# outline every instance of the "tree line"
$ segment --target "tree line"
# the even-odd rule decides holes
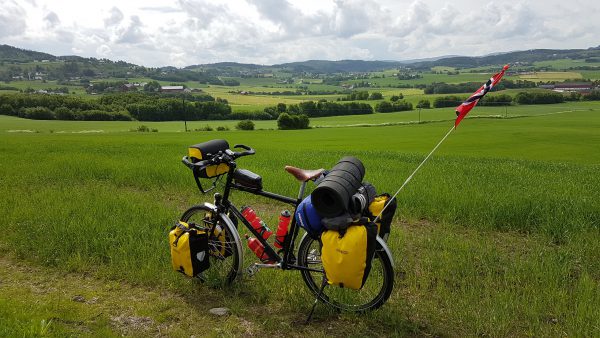
[[[189,95],[180,97],[157,95],[150,95],[141,93],[135,94],[119,94],[105,95],[99,99],[91,100],[73,96],[38,94],[13,93],[0,95],[0,114],[16,116],[33,119],[88,120],[130,120],[134,119],[142,121],[199,120],[205,120],[228,119],[231,112],[231,108],[226,101],[210,97],[210,101],[206,95],[196,96]]]
[[[562,103],[566,101],[591,101],[600,100],[600,90],[595,90],[583,95],[577,92],[572,92],[566,95],[562,93],[550,91],[520,92],[513,96],[507,94],[491,95],[486,96],[477,104],[489,106],[507,106],[513,104],[527,105],[538,104],[551,104]],[[463,102],[468,98],[465,96],[457,96],[452,95],[448,96],[440,96],[435,98],[433,102],[433,107],[437,108],[448,107],[455,107]]]
[[[281,103],[273,107],[267,107],[261,112],[233,112],[227,101],[207,95],[171,95],[140,93],[124,93],[106,94],[97,99],[86,99],[74,96],[39,94],[12,93],[0,95],[0,114],[16,116],[33,119],[86,120],[121,120],[158,121],[187,120],[238,120],[245,119],[268,120],[276,119],[283,113],[287,113],[292,116],[301,115],[312,117],[371,114],[374,110],[370,104],[356,102],[341,103],[322,101],[317,102],[307,101],[297,104],[287,105]]]
[[[305,115],[309,117],[344,116],[342,115],[354,115],[373,114],[373,107],[366,103],[353,102],[345,103],[339,103],[321,100],[317,102],[311,101],[305,101],[298,104],[292,104],[288,105],[281,103],[275,106],[265,107],[264,112],[270,115],[277,119],[281,113],[287,113],[290,115]]]
[[[473,92],[479,89],[483,83],[479,82],[470,82],[455,84],[450,84],[442,82],[436,82],[426,85],[423,89],[425,94],[449,94]],[[499,90],[521,88],[534,88],[538,85],[534,82],[525,80],[520,80],[514,81],[505,79],[495,86],[495,90]]]

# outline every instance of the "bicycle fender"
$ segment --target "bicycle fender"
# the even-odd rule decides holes
[[[395,269],[395,263],[392,255],[391,252],[386,243],[378,234],[376,238],[377,242],[377,244],[382,248],[376,248],[376,250],[382,250],[387,254],[390,259],[391,264]]]
[[[204,202],[203,204],[205,207],[209,208],[215,212],[216,214],[217,210],[217,207],[213,204],[208,202]]]

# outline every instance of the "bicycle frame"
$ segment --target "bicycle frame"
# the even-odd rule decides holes
[[[297,265],[293,263],[292,256],[294,249],[294,244],[299,231],[299,227],[296,221],[295,212],[297,207],[303,199],[307,182],[305,181],[301,183],[298,197],[294,198],[262,190],[255,189],[246,187],[233,182],[233,174],[237,166],[235,162],[231,162],[229,171],[226,176],[225,188],[222,195],[215,193],[215,204],[219,213],[225,213],[229,211],[239,220],[243,223],[246,227],[260,242],[265,247],[265,252],[269,258],[278,263],[263,265],[262,267],[270,266],[279,267],[284,270],[292,269],[319,272],[324,272],[323,270],[315,269]],[[274,249],[252,226],[235,206],[228,200],[232,189],[265,197],[285,203],[294,207],[294,211],[283,246],[283,259]]]

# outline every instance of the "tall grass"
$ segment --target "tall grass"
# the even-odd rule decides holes
[[[399,196],[399,209],[390,244],[397,264],[397,286],[386,309],[356,321],[359,330],[379,325],[375,332],[384,333],[513,335],[517,334],[550,335],[593,335],[598,332],[599,275],[600,183],[597,178],[600,161],[598,129],[600,118],[591,111],[523,119],[466,121]],[[424,125],[369,128],[341,128],[300,131],[217,132],[209,134],[171,133],[120,133],[97,135],[47,134],[0,134],[0,230],[0,254],[8,253],[25,260],[66,270],[91,272],[100,276],[145,285],[199,292],[170,269],[165,237],[169,226],[191,204],[211,199],[197,194],[190,172],[179,163],[188,145],[217,137],[256,147],[257,155],[239,159],[238,164],[262,175],[267,190],[294,196],[299,185],[282,168],[287,164],[310,168],[331,167],[343,155],[359,156],[367,168],[366,178],[381,191],[393,192],[449,127],[447,123]],[[310,298],[296,272],[262,271],[249,283],[244,283],[238,291],[216,291],[230,308],[249,315],[258,308],[294,309],[307,310]],[[282,205],[268,206],[264,199],[237,193],[232,196],[237,205],[250,204],[273,226]],[[266,327],[278,327],[279,318],[263,318]],[[246,252],[249,265],[252,253]]]

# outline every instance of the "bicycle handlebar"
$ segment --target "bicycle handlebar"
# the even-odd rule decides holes
[[[248,146],[241,144],[237,144],[232,148],[241,148],[245,150],[246,151],[240,152],[233,152],[234,156],[234,158],[238,158],[244,156],[252,155],[255,154],[255,150],[252,148]]]
[[[255,150],[248,146],[241,144],[237,144],[232,148],[240,148],[246,150],[239,152],[235,152],[229,149],[224,152],[219,152],[213,156],[209,159],[196,162],[195,163],[191,162],[188,156],[183,156],[182,163],[191,169],[204,167],[210,165],[218,164],[232,161],[240,157],[251,155],[255,154]]]

